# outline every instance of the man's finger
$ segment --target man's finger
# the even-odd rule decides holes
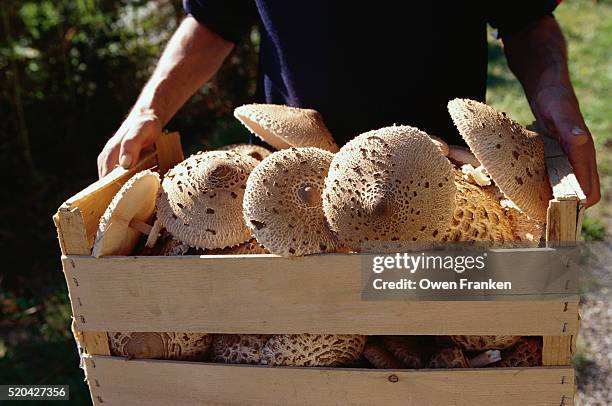
[[[119,153],[118,160],[119,165],[126,169],[128,169],[138,161],[140,155],[140,151],[142,146],[144,134],[137,129],[130,132],[122,139]]]
[[[577,146],[567,145],[563,145],[573,169],[575,176],[587,198],[586,206],[588,207],[597,203],[600,199],[600,186],[595,153],[593,142],[589,140],[586,144]]]

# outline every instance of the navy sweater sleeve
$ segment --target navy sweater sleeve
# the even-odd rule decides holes
[[[524,28],[530,23],[546,15],[550,15],[561,1],[559,0],[515,0],[513,1],[486,1],[487,9],[486,14],[487,22],[493,27],[498,29],[499,37],[502,38],[506,35],[519,31]]]
[[[255,2],[247,0],[183,0],[183,5],[186,13],[192,16],[199,22],[226,40],[235,43],[243,36],[247,33],[254,23],[256,23],[258,14]]]

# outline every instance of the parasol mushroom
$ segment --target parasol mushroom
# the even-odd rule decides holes
[[[248,176],[260,162],[248,156],[229,151],[211,151],[194,155],[183,161],[169,171],[162,182],[162,187],[157,199],[157,216],[167,231],[176,239],[195,248],[209,249],[231,247],[250,240],[250,232],[242,218],[242,201]]]
[[[332,229],[336,231],[342,244],[353,250],[359,250],[366,241],[432,241],[444,230],[452,218],[456,190],[450,164],[427,134],[415,128],[407,126],[393,126],[361,134],[342,147],[332,161],[323,194],[323,209]]]
[[[256,167],[247,181],[243,207],[244,219],[257,241],[273,254],[285,256],[298,256],[324,252],[334,252],[338,245],[336,237],[329,228],[322,207],[321,194],[324,184],[324,180],[333,157],[332,153],[316,148],[290,148],[273,153]]]
[[[283,105],[267,104],[247,104],[235,109],[234,116],[255,135],[276,149],[284,149],[292,147],[315,147],[337,153],[338,147],[329,131],[324,123],[320,113],[312,109],[296,108]]]
[[[549,182],[545,164],[543,142],[537,133],[528,130],[486,104],[467,99],[454,99],[448,103],[448,110],[457,128],[475,155],[507,198],[511,199],[520,210],[535,220],[542,222],[546,220],[548,204],[552,197],[552,190]]]
[[[214,362],[219,362],[233,364],[260,364],[262,350],[271,335],[251,334],[219,334],[214,336],[212,343],[212,358]]]
[[[218,150],[225,151],[231,151],[236,152],[240,154],[247,155],[257,160],[257,161],[261,161],[271,154],[271,151],[261,146],[253,144],[230,144],[218,148]]]
[[[136,174],[125,183],[114,196],[101,218],[93,247],[93,256],[98,257],[112,255],[130,255],[143,233],[148,233],[152,227],[145,223],[153,216],[155,209],[155,199],[159,186],[159,175],[149,170],[145,170]]]
[[[366,336],[358,335],[305,334],[285,334],[272,336],[267,342],[262,351],[262,364],[273,366],[311,366],[315,367],[336,366],[346,366],[356,361],[362,353],[366,342]]]
[[[116,356],[126,357],[130,359],[156,359],[167,360],[200,361],[205,359],[211,345],[212,340],[212,336],[208,334],[198,333],[188,333],[166,332],[161,333],[153,332],[136,332],[132,333],[118,332],[109,332],[109,344],[111,355]]]

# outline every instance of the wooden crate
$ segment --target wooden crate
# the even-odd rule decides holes
[[[100,216],[121,185],[137,171],[157,165],[162,172],[183,158],[178,133],[161,136],[156,151],[145,156],[135,168],[128,170],[118,169],[65,202],[54,217],[62,252],[62,261],[73,310],[73,331],[82,353],[86,375],[94,405],[177,405],[181,404],[230,405],[401,405],[573,405],[575,390],[575,375],[570,363],[579,326],[578,296],[557,300],[467,301],[361,301],[360,256],[355,254],[327,254],[288,259],[270,255],[230,256],[137,257],[91,257],[91,247]],[[149,360],[127,360],[110,356],[107,335],[108,331],[167,331],[229,333],[325,333],[435,335],[466,334],[501,334],[543,336],[543,367],[434,370],[391,370],[273,367]],[[492,250],[510,263],[527,257],[556,255],[556,246],[571,244],[579,238],[584,198],[567,161],[556,144],[547,142],[547,163],[554,194],[548,210],[547,248]]]

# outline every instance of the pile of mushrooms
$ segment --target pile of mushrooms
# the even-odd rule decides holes
[[[235,109],[235,117],[276,152],[258,145],[236,144],[192,155],[161,176],[151,169],[136,174],[120,189],[101,218],[92,255],[223,255],[268,254],[294,256],[338,252],[370,252],[392,242],[485,241],[492,244],[519,243],[537,246],[541,240],[547,205],[552,195],[546,172],[541,138],[483,103],[457,98],[448,103],[449,114],[470,148],[451,145],[414,127],[396,125],[365,132],[339,149],[318,111],[277,105],[250,104]],[[305,365],[328,366],[351,365],[364,357],[372,363],[417,368],[447,364],[476,366],[500,357],[498,353],[523,343],[521,348],[531,348],[518,337],[452,338],[453,345],[439,354],[424,355],[409,338],[386,337],[366,343],[366,336],[309,334],[267,335],[210,335],[203,333],[115,333],[110,339],[113,354],[139,358],[200,359],[206,356],[220,362],[278,365]],[[475,351],[498,351],[472,360],[458,355]],[[502,344],[489,345],[497,340]]]

